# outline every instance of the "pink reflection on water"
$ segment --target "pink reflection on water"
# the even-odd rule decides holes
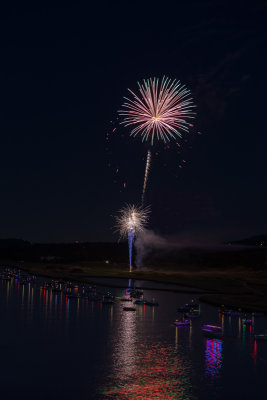
[[[153,400],[192,399],[192,385],[190,379],[191,364],[183,358],[185,357],[174,349],[172,345],[167,345],[163,343],[156,343],[152,344],[145,341],[141,341],[139,336],[138,319],[143,317],[134,313],[126,312],[122,312],[121,316],[120,327],[114,339],[113,367],[111,373],[110,386],[108,382],[102,393],[104,398],[108,400]],[[141,307],[140,312],[144,313],[144,307]]]
[[[205,356],[206,360],[205,373],[212,376],[217,376],[222,366],[223,359],[222,354],[222,340],[218,339],[206,339],[205,345],[206,343]]]

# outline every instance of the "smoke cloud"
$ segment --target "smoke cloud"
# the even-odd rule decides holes
[[[139,268],[143,266],[143,263],[144,257],[154,250],[158,251],[163,250],[163,251],[171,248],[167,240],[159,235],[158,235],[151,230],[145,230],[139,234],[135,241],[136,257],[135,262],[137,267]]]
[[[135,248],[136,252],[135,263],[137,268],[144,267],[144,259],[149,256],[149,254],[153,255],[153,258],[167,254],[177,250],[188,249],[195,249],[229,251],[237,250],[246,246],[234,244],[229,245],[229,238],[232,240],[240,239],[239,233],[229,229],[227,230],[219,229],[217,230],[213,228],[212,231],[200,232],[196,230],[196,231],[185,232],[171,237],[163,237],[151,230],[145,230],[138,234],[138,236],[135,241]]]

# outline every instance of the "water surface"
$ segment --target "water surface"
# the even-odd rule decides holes
[[[44,280],[38,279],[36,283],[21,285],[15,278],[8,281],[0,280],[0,306],[1,328],[0,333],[1,363],[0,388],[3,399],[111,399],[165,399],[246,399],[257,398],[266,392],[267,342],[256,342],[253,335],[267,329],[267,318],[256,318],[254,327],[244,327],[240,318],[222,317],[213,306],[201,304],[201,317],[193,321],[190,327],[176,328],[172,324],[177,315],[176,308],[192,300],[193,294],[166,292],[154,290],[145,291],[145,296],[149,300],[153,298],[159,302],[159,307],[137,306],[136,313],[122,311],[123,304],[118,299],[114,305],[106,305],[101,302],[93,302],[83,299],[73,299],[67,300],[64,294],[40,289]],[[202,335],[200,327],[205,323],[222,324],[226,337],[222,339],[207,338]],[[109,291],[118,297],[125,295],[125,289],[97,287],[101,295]],[[137,282],[138,287],[148,282]]]

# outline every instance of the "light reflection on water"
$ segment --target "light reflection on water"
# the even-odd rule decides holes
[[[149,341],[140,342],[137,330],[137,315],[133,312],[122,312],[118,333],[113,345],[112,366],[110,380],[112,384],[107,386],[102,392],[105,399],[160,399],[164,400],[175,399],[181,399],[188,400],[194,399],[192,392],[192,385],[190,381],[190,371],[192,367],[189,362],[184,359],[182,355],[178,350],[178,328],[175,329],[175,346],[162,343],[152,343]],[[145,306],[140,309],[141,320],[145,318]],[[152,322],[154,311],[152,311]]]
[[[213,376],[218,376],[219,373],[222,366],[223,358],[222,351],[223,353],[223,341],[220,339],[206,339],[206,347],[205,352],[206,362],[206,366],[205,370],[206,374]]]
[[[130,351],[119,348],[114,355],[114,359],[112,383],[112,387],[107,388],[102,394],[108,399],[160,399],[164,400],[173,399],[193,399],[192,390],[192,385],[190,381],[190,371],[191,367],[178,353],[174,356],[172,347],[165,347],[161,344],[154,344],[152,345],[147,343],[139,344],[134,343],[134,339],[130,340],[134,347]]]
[[[8,281],[0,281],[0,315],[4,320],[1,339],[3,343],[9,343],[9,353],[18,340],[21,346],[14,347],[12,368],[17,374],[16,363],[24,357],[26,370],[30,364],[28,358],[33,360],[32,365],[37,362],[38,356],[43,354],[45,344],[48,355],[42,361],[46,367],[40,365],[40,371],[30,370],[37,380],[42,376],[45,383],[43,398],[73,398],[67,388],[72,380],[78,393],[77,398],[118,400],[148,399],[176,400],[228,399],[232,386],[236,385],[241,396],[243,380],[235,382],[232,377],[237,369],[250,376],[260,377],[267,364],[266,343],[257,343],[254,339],[254,326],[244,326],[241,318],[227,317],[218,314],[214,308],[203,304],[201,317],[193,321],[190,327],[181,328],[170,326],[176,316],[176,307],[189,301],[190,296],[171,293],[155,292],[160,304],[157,308],[138,306],[136,312],[126,312],[122,310],[123,305],[118,302],[111,306],[104,306],[99,302],[92,302],[82,299],[68,300],[63,293],[54,293],[50,290],[40,290],[40,282],[22,284],[12,279]],[[60,361],[65,355],[69,358],[65,364],[61,364],[64,386],[60,386],[59,397],[53,392],[48,373],[56,357]],[[204,323],[220,324],[228,337],[222,340],[215,338],[209,339],[202,336],[200,327]],[[261,327],[256,332],[264,329],[266,319],[256,319],[256,325]],[[124,296],[123,289],[112,289],[117,296]],[[19,376],[26,381],[28,376],[21,368]],[[2,353],[3,361],[10,362],[10,355]],[[59,372],[55,364],[54,375]],[[82,367],[76,373],[77,365]],[[57,353],[62,346],[62,353]],[[261,381],[257,378],[258,387]],[[93,353],[94,361],[90,361]],[[22,352],[27,348],[27,354]],[[4,374],[3,379],[9,377]],[[24,342],[29,344],[25,347]]]

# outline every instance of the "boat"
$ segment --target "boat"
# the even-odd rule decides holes
[[[28,276],[26,279],[28,283],[32,283],[32,284],[36,283],[36,276]]]
[[[146,301],[144,300],[136,300],[135,299],[134,304],[141,305],[145,305],[146,303]]]
[[[129,292],[130,297],[136,298],[140,298],[143,294],[143,291],[142,290],[134,289],[127,289],[128,294]]]
[[[137,299],[139,300],[135,300],[134,303],[134,304],[141,305],[154,306],[158,306],[159,304],[157,302],[145,300],[146,299]]]
[[[222,328],[220,326],[210,325],[203,325],[202,328],[203,333],[210,336],[222,336]]]
[[[11,280],[11,276],[9,275],[4,275],[2,278],[2,280],[6,280],[7,281]]]
[[[137,308],[131,307],[123,307],[123,310],[126,311],[134,311],[135,313],[136,309]]]
[[[193,300],[192,303],[188,303],[183,306],[178,308],[177,311],[177,312],[182,313],[189,313],[189,312],[193,313],[195,312],[199,312],[199,304],[194,302]]]
[[[51,287],[46,285],[42,286],[40,286],[40,290],[51,290]],[[21,281],[20,284],[25,284],[26,282],[25,281]]]
[[[267,341],[267,333],[262,333],[264,334],[257,334],[255,335],[255,339],[259,340],[263,340]]]
[[[103,295],[103,301],[104,299],[107,300],[114,300],[115,298],[112,294],[108,292],[108,293]]]
[[[174,323],[174,325],[179,326],[189,326],[190,324],[190,320],[184,319],[186,320],[176,320]]]
[[[252,320],[250,319],[243,319],[242,321],[244,325],[252,325]]]
[[[220,311],[225,315],[227,315],[233,317],[238,317],[243,315],[244,314],[240,311],[228,310],[222,310],[224,311]]]

